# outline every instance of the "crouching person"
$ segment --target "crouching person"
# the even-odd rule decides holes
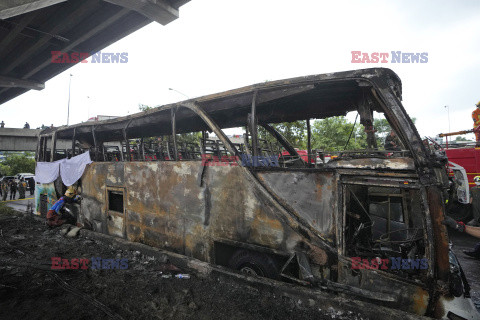
[[[75,190],[73,187],[69,187],[66,192],[64,196],[57,200],[51,208],[47,213],[46,217],[47,221],[46,224],[52,227],[63,225],[64,223],[75,224],[77,219],[64,208],[66,203],[77,203],[81,201],[81,196],[77,195]]]

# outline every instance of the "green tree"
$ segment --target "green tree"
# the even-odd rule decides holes
[[[348,122],[346,118],[342,116],[338,116],[314,121],[312,128],[312,149],[321,149],[327,151],[353,150],[366,148],[366,142],[364,130],[362,125],[357,123],[354,128],[354,123]],[[347,143],[351,133],[350,141]]]
[[[6,176],[11,175],[11,168],[8,166],[2,163],[0,163],[0,177],[2,176]]]
[[[139,110],[142,111],[146,111],[151,109],[154,108],[147,105],[143,104],[142,104],[138,104]]]
[[[300,121],[289,122],[285,122],[271,125],[274,129],[283,135],[287,141],[295,147],[302,149],[306,149],[307,142],[306,121]],[[270,134],[262,127],[258,125],[258,135],[260,139],[266,140],[271,143],[276,143],[276,139]]]
[[[7,155],[4,161],[0,162],[0,173],[3,175],[14,175],[18,173],[35,173],[35,161],[32,153],[24,153],[22,154],[17,154]]]
[[[301,149],[305,149],[307,145],[307,134],[306,129],[307,131],[306,121],[300,121],[288,122],[279,123],[272,126],[279,132],[294,146]]]
[[[391,126],[385,118],[375,118],[374,121],[375,135],[377,142],[377,146],[379,149],[383,149],[385,147],[383,147],[385,143],[385,139],[389,134],[391,130]],[[364,134],[366,140],[366,133],[365,135]]]

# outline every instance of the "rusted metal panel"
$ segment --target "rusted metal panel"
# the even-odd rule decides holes
[[[255,186],[250,184],[242,172],[243,168],[239,167],[212,167],[207,169],[207,183],[210,187],[211,197],[211,237],[235,240],[253,244],[262,245],[276,250],[285,251],[291,250],[296,244],[299,238],[288,225],[279,218],[279,213],[262,198]]]
[[[221,239],[233,240],[269,248],[283,252],[292,252],[303,247],[311,262],[311,273],[318,278],[337,279],[344,284],[343,290],[366,294],[372,299],[378,298],[382,304],[421,314],[426,313],[430,293],[419,285],[399,280],[387,272],[367,270],[352,270],[348,260],[341,260],[337,263],[331,252],[317,246],[290,226],[259,192],[259,186],[250,183],[243,172],[244,168],[236,166],[206,167],[202,187],[198,182],[198,176],[203,170],[201,162],[132,162],[115,164],[114,169],[108,164],[95,163],[86,172],[82,180],[84,201],[82,212],[104,222],[106,218],[93,215],[93,210],[107,211],[102,203],[109,184],[116,183],[118,188],[120,179],[112,180],[111,175],[124,176],[125,199],[125,229],[127,239],[169,249],[207,261],[212,261],[213,241]],[[283,199],[295,215],[305,221],[331,243],[335,245],[337,211],[335,191],[337,186],[335,173],[330,172],[257,172],[259,179],[276,196]],[[395,303],[390,302],[385,296],[394,297]]]
[[[125,180],[123,172],[123,164],[119,162],[111,162],[106,168],[106,174],[107,172],[105,184],[108,186],[117,187],[124,187],[125,185]]]
[[[186,175],[196,176],[191,170],[198,170],[199,163],[158,163],[132,162],[125,164],[125,184],[127,196],[126,202],[127,216],[127,237],[139,241],[152,245],[168,248],[176,252],[185,253],[184,242],[185,235],[188,231],[184,222],[187,218],[186,208],[198,208],[203,205],[198,198],[198,189],[194,179],[182,179]],[[135,231],[132,235],[128,234],[130,230]],[[197,214],[198,210],[192,213]]]
[[[432,223],[434,237],[433,241],[434,241],[435,254],[437,270],[437,275],[440,280],[447,281],[450,271],[450,266],[448,254],[449,250],[448,237],[446,226],[442,224],[445,215],[443,201],[443,197],[437,188],[427,187],[427,197]]]
[[[125,190],[126,236],[129,240],[143,242],[156,246],[168,248],[177,252],[194,256],[206,260],[211,258],[210,252],[214,239],[230,239],[263,246],[282,251],[291,251],[302,238],[290,227],[281,220],[275,210],[259,197],[257,192],[246,180],[239,167],[209,167],[206,172],[205,183],[201,188],[197,182],[197,177],[202,169],[201,162],[133,162],[129,163],[118,163],[115,167],[120,177],[123,165],[125,174]],[[87,170],[82,179],[84,201],[82,205],[83,216],[90,220],[106,221],[106,208],[103,202],[112,171],[109,164],[95,163]],[[207,205],[205,193],[211,193],[211,199]]]
[[[107,220],[107,233],[114,236],[123,237],[124,231],[124,218],[122,213],[122,216],[113,214],[109,214]]]
[[[269,248],[283,252],[293,252],[300,247],[305,250],[311,262],[311,271],[315,277],[338,280],[346,286],[343,290],[366,294],[372,299],[383,295],[395,297],[396,305],[378,298],[381,303],[419,314],[425,314],[430,294],[420,286],[399,280],[385,272],[366,270],[352,271],[348,260],[337,261],[330,251],[318,246],[291,226],[286,218],[260,192],[261,185],[252,184],[247,177],[242,166],[202,167],[201,162],[127,162],[113,165],[106,163],[95,163],[87,170],[82,179],[84,200],[82,211],[87,218],[106,222],[105,195],[109,188],[125,187],[125,222],[125,234],[128,239],[162,247],[207,261],[212,261],[213,242],[220,239],[230,240]],[[333,172],[272,172],[256,172],[260,182],[275,196],[282,199],[299,221],[305,221],[325,239],[335,245],[337,212],[335,191],[337,187],[337,178]],[[205,170],[202,186],[198,182],[198,176]],[[100,216],[94,212],[101,212]]]
[[[93,163],[87,167],[81,179],[81,193],[84,199],[82,201],[80,214],[81,212],[80,220],[87,225],[91,225],[95,231],[106,233],[107,229],[106,222],[106,200],[105,196],[106,186],[106,180],[108,169],[108,165],[101,163]],[[123,170],[121,171],[117,171],[118,175],[123,175]]]
[[[304,220],[321,234],[324,238],[329,240],[333,246],[335,243],[335,235],[334,222],[336,219],[337,210],[336,205],[336,184],[333,172],[317,173],[295,172],[263,172],[258,174],[261,181],[280,199]]]
[[[355,288],[359,288],[371,292],[372,296],[376,296],[377,303],[390,307],[394,307],[409,312],[421,315],[426,313],[429,302],[429,295],[428,290],[424,288],[420,285],[401,281],[390,274],[380,270],[352,270],[350,263],[339,262],[339,278],[341,282]],[[393,301],[386,301],[383,296],[391,296]]]

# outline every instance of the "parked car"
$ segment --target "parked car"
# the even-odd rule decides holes
[[[14,176],[16,182],[18,182],[23,178],[25,181],[30,178],[34,178],[35,176],[34,174],[30,173],[19,173]]]
[[[22,179],[27,183],[27,187],[26,190],[29,191],[30,189],[29,185],[29,180],[32,179],[34,180],[34,185],[35,183],[35,175],[31,173],[19,173],[14,176],[15,183],[16,181],[18,184],[21,180]]]
[[[13,176],[5,176],[1,178],[0,177],[0,182],[6,181],[15,180],[15,177]]]

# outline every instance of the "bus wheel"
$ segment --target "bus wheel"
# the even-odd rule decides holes
[[[278,269],[277,265],[274,260],[270,256],[263,254],[255,252],[244,250],[240,250],[235,252],[229,261],[229,267],[233,269],[238,270],[242,273],[249,275],[259,276],[264,277],[275,279],[278,277]]]

